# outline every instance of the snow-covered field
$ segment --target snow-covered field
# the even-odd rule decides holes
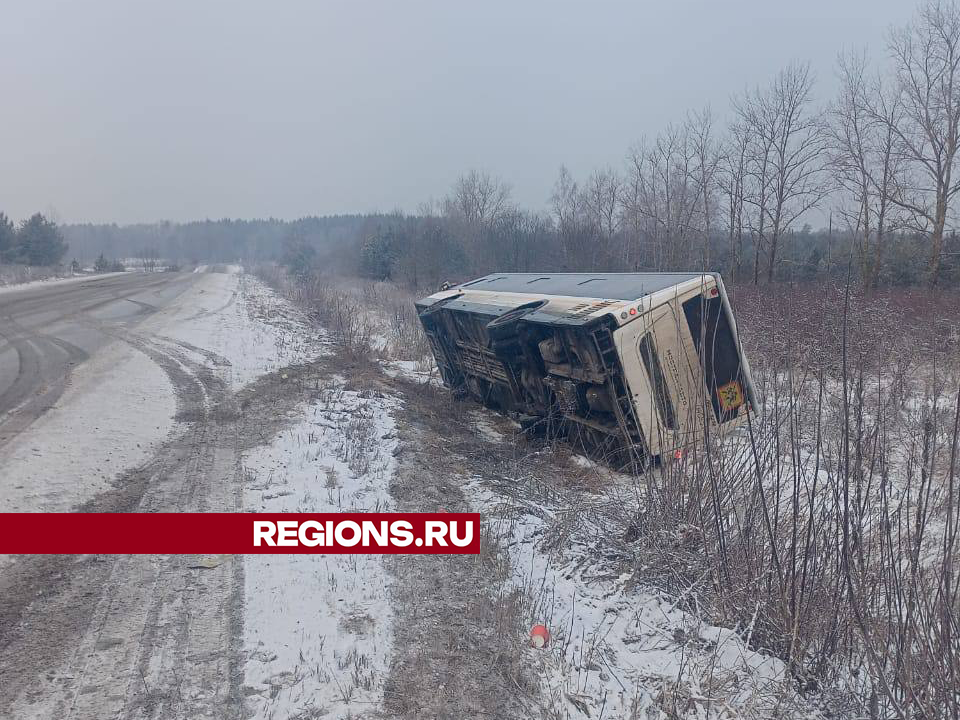
[[[245,684],[249,709],[256,718],[326,717],[334,718],[374,716],[382,702],[383,684],[390,663],[392,639],[387,573],[380,555],[282,555],[249,555],[245,561],[244,651],[246,655]],[[393,452],[396,445],[392,399],[343,390],[342,382],[333,377],[314,402],[303,410],[301,419],[267,446],[248,453],[243,462],[250,481],[243,492],[246,509],[252,512],[297,512],[390,511],[389,482],[396,468]]]
[[[792,700],[792,683],[781,660],[748,649],[740,636],[729,629],[712,626],[677,608],[677,602],[637,587],[631,573],[612,575],[590,539],[600,531],[570,536],[560,547],[551,547],[550,526],[564,508],[526,508],[504,504],[504,499],[474,482],[468,495],[493,529],[499,545],[509,548],[514,584],[529,600],[527,624],[544,623],[551,632],[550,644],[543,650],[529,649],[530,666],[537,668],[546,704],[565,717],[673,717],[766,717]]]

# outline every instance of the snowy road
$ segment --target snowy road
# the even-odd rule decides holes
[[[130,273],[74,281],[31,284],[24,288],[4,288],[0,294],[0,447],[6,444],[53,405],[64,391],[72,372],[109,343],[112,331],[135,326],[157,311],[171,304],[186,290],[197,282],[199,275],[174,273],[136,274]]]
[[[321,340],[303,326],[296,312],[251,277],[225,266],[222,272],[120,277],[0,293],[5,371],[0,376],[4,412],[0,417],[0,511],[206,512],[243,509],[244,453],[273,436],[300,399],[299,364],[324,352]],[[0,718],[96,718],[239,717],[242,713],[243,563],[235,558],[131,556],[0,556]]]

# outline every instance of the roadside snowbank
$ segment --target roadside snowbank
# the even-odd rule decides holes
[[[8,283],[0,281],[0,294],[8,293],[18,291],[35,289],[40,287],[44,288],[77,283],[85,281],[99,280],[125,274],[120,272],[107,273],[63,277],[47,277],[38,279],[34,279],[23,282],[16,282]]]
[[[245,681],[249,713],[255,717],[373,717],[382,703],[383,687],[392,651],[392,617],[388,589],[390,578],[379,555],[248,555],[245,559],[245,616],[244,623]],[[393,399],[343,390],[342,383],[334,377],[295,425],[281,432],[271,445],[249,452],[242,461],[251,484],[245,488],[244,502],[247,512],[288,512],[390,511],[389,484],[397,466],[393,454],[397,444],[392,410],[397,404]]]

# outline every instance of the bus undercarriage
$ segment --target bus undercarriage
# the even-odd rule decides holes
[[[461,396],[466,395],[491,408],[519,413],[524,427],[552,436],[564,435],[588,453],[618,467],[642,465],[647,458],[647,448],[630,396],[613,339],[614,321],[606,316],[583,325],[561,326],[523,320],[543,303],[530,303],[494,317],[479,310],[452,309],[440,302],[419,313],[445,383]]]

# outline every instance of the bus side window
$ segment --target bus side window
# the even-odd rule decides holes
[[[652,333],[648,333],[640,339],[638,346],[638,352],[645,368],[654,394],[654,398],[661,421],[669,430],[675,430],[676,426],[674,408],[669,393],[654,342]]]

